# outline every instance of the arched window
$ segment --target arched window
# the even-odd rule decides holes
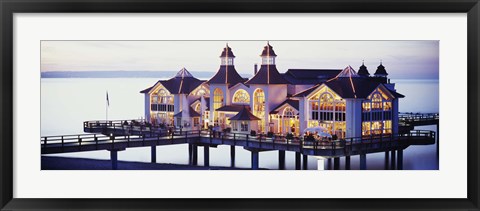
[[[160,89],[157,95],[158,97],[158,111],[167,112],[173,112],[174,107],[173,104],[173,96],[169,95],[169,93],[164,89]]]
[[[214,98],[213,102],[214,104],[213,106],[214,110],[215,110],[221,107],[222,105],[223,107],[223,100],[224,102],[223,94],[222,90],[220,88],[216,88],[214,91]]]
[[[288,107],[286,109],[285,107],[283,114],[283,118],[295,118],[294,110],[292,108]]]
[[[311,127],[317,126],[321,126],[329,130],[332,134],[343,133],[346,127],[346,102],[333,92],[327,87],[323,87],[313,96],[309,100],[309,107],[310,113],[308,126]]]
[[[233,98],[233,103],[237,103],[248,104],[250,103],[250,97],[247,91],[243,90],[244,89],[240,89],[236,91]]]
[[[167,90],[162,87],[156,92],[151,95],[151,111],[154,113],[151,113],[152,122],[157,123],[171,123],[173,117],[174,105],[174,101],[173,97]]]
[[[167,102],[167,92],[163,89],[161,89],[158,93],[159,104],[166,104]]]
[[[392,108],[392,100],[385,92],[378,88],[368,99],[362,102],[362,135],[369,135],[388,134],[392,133],[392,115],[393,117]]]
[[[265,115],[265,94],[263,90],[261,89],[256,89],[254,92],[253,112],[255,112],[253,114],[261,119],[258,127],[261,132],[265,132],[265,119],[264,121]]]
[[[320,96],[320,110],[327,111],[333,111],[333,97],[332,95],[328,93],[325,93]]]
[[[255,111],[257,115],[258,113],[258,116],[262,115],[264,115],[265,109],[265,95],[262,89],[256,89],[254,93],[254,113]],[[260,116],[262,117],[264,116]]]
[[[213,114],[214,122],[218,124],[219,123],[219,119],[218,112],[215,110],[223,106],[224,99],[223,96],[223,92],[220,88],[216,88],[214,91],[213,104],[213,108],[214,112]]]
[[[298,116],[295,114],[295,110],[291,107],[286,107],[283,111],[283,115],[281,116],[280,127],[282,131],[284,134],[291,133],[298,135],[299,133],[299,121]]]

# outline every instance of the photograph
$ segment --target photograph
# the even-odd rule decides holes
[[[40,45],[40,124],[41,170],[317,170],[439,170],[439,40],[429,40],[206,40],[41,40]]]

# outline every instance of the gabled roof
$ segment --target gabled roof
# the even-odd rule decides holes
[[[226,105],[221,107],[217,109],[216,110],[216,111],[233,112],[238,112],[242,110],[244,106],[245,107],[248,109],[250,109],[250,106],[246,105],[237,105],[233,104],[231,105]]]
[[[174,77],[168,80],[160,80],[154,85],[144,90],[140,91],[140,93],[147,93],[151,91],[158,83],[162,84],[171,94],[187,94],[191,93],[194,89],[201,85],[204,81],[198,79],[194,77],[184,68],[182,68]]]
[[[189,105],[189,116],[192,117],[197,117],[202,116],[192,108]],[[182,112],[184,111],[180,111],[180,112],[174,115],[174,117],[182,117]]]
[[[157,81],[154,85],[145,89],[140,91],[140,93],[147,93],[151,90],[159,83],[161,82],[159,81]]]
[[[326,85],[336,93],[345,99],[348,98],[365,98],[380,84],[377,82],[366,79],[358,77],[341,77],[337,78],[337,79],[325,82],[325,86]]]
[[[297,85],[298,84],[317,84],[332,78],[339,74],[342,70],[340,69],[288,69],[286,73],[282,76],[291,84]]]
[[[258,72],[251,79],[244,83],[249,85],[252,84],[289,84],[289,83],[278,71],[276,67],[276,65],[261,65],[261,66]]]
[[[247,106],[243,106],[239,113],[234,116],[230,118],[229,119],[229,120],[238,121],[242,120],[245,121],[257,121],[261,119],[257,117],[251,113],[249,109],[247,109]]]
[[[278,109],[288,104],[289,105],[298,111],[299,109],[299,100],[290,99],[286,99],[286,100],[273,109],[270,113],[271,114],[278,113],[277,109]]]
[[[383,84],[375,80],[371,80],[370,78],[352,77],[339,77],[323,83],[342,98],[346,99],[349,98],[366,98],[379,86]],[[322,84],[319,84],[306,90],[299,92],[292,97],[303,97],[307,96],[317,89]],[[399,98],[405,97],[404,96],[392,90],[386,88],[394,97]]]
[[[381,85],[396,98],[402,98],[406,97],[404,95],[399,93],[394,90],[389,89],[389,87],[383,84]]]

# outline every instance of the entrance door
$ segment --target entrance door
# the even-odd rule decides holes
[[[292,133],[297,136],[299,135],[299,120],[295,118],[283,118],[282,127],[282,132],[285,136],[288,133]]]

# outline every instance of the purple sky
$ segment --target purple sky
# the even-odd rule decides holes
[[[267,41],[42,41],[41,46],[41,71],[102,71],[119,70],[176,71],[184,67],[191,71],[197,71],[216,72],[220,64],[219,55],[227,42],[236,56],[235,65],[238,72],[244,75],[253,73],[253,67],[255,63],[260,63],[260,54]],[[364,59],[369,72],[373,74],[382,59],[390,78],[429,79],[438,79],[439,71],[439,41],[269,41],[277,55],[277,68],[281,73],[291,68],[332,69],[343,69],[350,64],[356,71]]]

